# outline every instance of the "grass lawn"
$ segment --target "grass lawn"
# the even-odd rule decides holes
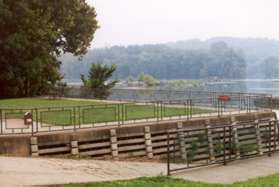
[[[35,120],[38,114],[38,120],[44,123],[54,125],[71,125],[75,123],[88,124],[104,122],[109,122],[125,120],[134,120],[151,118],[164,117],[170,117],[175,116],[186,115],[189,113],[187,109],[183,107],[175,106],[159,106],[155,104],[138,105],[133,103],[125,104],[117,104],[100,102],[93,100],[79,100],[59,99],[29,98],[25,98],[21,99],[12,99],[0,100],[0,108],[12,108],[9,110],[3,110],[7,119],[23,118],[24,113],[30,110],[27,108],[38,108],[37,113],[33,109],[33,117]],[[214,112],[214,110],[205,109],[194,107],[191,114],[197,114]],[[16,110],[21,108],[23,110]],[[80,106],[78,107],[72,107],[74,106]]]
[[[58,99],[53,99],[35,98],[22,98],[18,99],[6,99],[0,100],[0,108],[3,107],[23,108],[27,108],[46,107],[54,107],[69,106],[88,105],[97,104],[101,104],[101,102],[94,101],[90,100],[86,101],[82,100],[78,100]]]
[[[76,184],[56,185],[54,186],[69,187],[225,187],[257,187],[261,186],[261,187],[265,186],[266,187],[279,186],[279,174],[274,174],[276,175],[272,175],[265,177],[260,177],[255,179],[247,180],[249,181],[235,183],[231,185],[213,184],[204,183],[200,182],[196,182],[178,179],[176,179],[165,177],[144,178],[140,178],[132,180],[123,181],[101,182],[86,183]]]

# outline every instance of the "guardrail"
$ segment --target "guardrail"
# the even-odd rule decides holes
[[[109,125],[121,126],[122,125],[149,122],[156,122],[166,120],[185,119],[185,120],[194,118],[210,116],[219,116],[243,113],[255,112],[265,110],[271,110],[268,104],[270,97],[249,96],[243,97],[230,97],[230,100],[226,101],[213,98],[205,98],[180,100],[162,101],[149,102],[131,103],[105,104],[78,106],[73,106],[38,108],[0,108],[0,135],[11,134],[21,134],[28,133],[33,134],[41,132],[45,132],[67,130],[73,130],[85,128],[92,128],[101,127]],[[32,114],[32,121],[31,125],[26,125],[24,118],[24,114],[28,112]]]
[[[161,101],[179,100],[196,99],[202,99],[206,98],[210,99],[217,100],[219,95],[227,95],[231,97],[236,97],[241,99],[248,96],[255,97],[271,97],[273,96],[270,94],[250,93],[238,92],[204,91],[205,90],[194,90],[190,89],[182,90],[175,90],[153,89],[119,89],[115,88],[111,90],[111,93],[107,99],[109,100],[124,101],[140,102]],[[87,98],[94,99],[93,92],[89,90],[85,90],[80,87],[73,86],[67,88],[67,92],[59,94],[60,96],[73,98]]]

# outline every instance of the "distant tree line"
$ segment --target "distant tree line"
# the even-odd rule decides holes
[[[246,78],[246,62],[242,53],[229,47],[223,42],[218,42],[211,45],[210,49],[203,49],[187,50],[171,48],[165,45],[150,45],[136,46],[120,47],[118,46],[109,48],[97,49],[88,52],[79,63],[79,59],[69,54],[64,55],[60,60],[62,61],[62,74],[64,74],[66,79],[79,80],[81,74],[86,74],[92,63],[101,62],[104,64],[116,64],[118,68],[116,70],[114,74],[114,78],[119,79],[127,79],[129,76],[138,77],[142,72],[151,75],[157,79],[196,79],[212,77],[231,79]]]

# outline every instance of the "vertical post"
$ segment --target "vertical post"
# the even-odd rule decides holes
[[[226,165],[227,165],[226,156],[226,126],[224,126],[223,129],[223,164]]]
[[[257,146],[257,151],[259,155],[263,155],[262,144],[261,138],[260,125],[258,120],[255,120],[255,128],[256,132]]]
[[[161,110],[161,119],[162,121],[164,116],[163,109],[164,105],[163,107],[163,101],[161,101],[160,104],[161,108],[160,106]]]
[[[83,115],[81,116],[81,108],[82,107],[78,106],[78,117],[79,115],[78,120],[78,126],[79,130],[81,127],[81,117],[84,118],[86,116]],[[84,120],[82,118],[82,120],[83,122]]]
[[[74,127],[74,131],[76,131],[76,120],[77,122],[76,117],[76,107],[73,107],[74,116],[73,120],[72,120],[74,124],[73,123]]]
[[[122,121],[122,125],[124,125],[125,117],[125,110],[124,112],[125,109],[124,108],[125,106],[123,102],[121,105],[121,111]]]
[[[32,118],[31,131],[31,136],[35,135],[34,134],[34,113],[32,108],[31,110]]]
[[[271,126],[272,126],[271,123],[268,123],[269,125],[268,124],[269,128],[269,141],[268,152],[268,156],[271,157],[271,151],[272,153],[271,148],[272,135]]]
[[[120,109],[120,105],[118,102],[117,106],[117,110],[118,124],[119,128],[120,127],[121,121],[121,116]]]
[[[220,114],[220,108],[219,110],[220,106],[220,102],[218,98],[217,105],[217,114],[219,118]]]
[[[39,126],[38,128],[39,124],[39,122],[37,121],[39,121],[38,118],[39,120],[39,115],[38,117],[39,113],[37,108],[35,108],[36,114],[36,132],[40,131],[38,130]]]
[[[241,112],[242,108],[241,109],[242,104],[241,99],[241,93],[239,93],[239,101],[238,103],[239,107],[238,105],[239,114]]]
[[[186,102],[186,109],[187,107],[186,111],[187,109],[187,115],[186,113],[187,116],[188,121],[190,119],[189,114],[190,116],[190,110],[189,103],[189,99],[187,99]]]
[[[190,118],[192,118],[192,112],[193,106],[192,99],[190,99]]]
[[[71,146],[71,154],[75,156],[79,154],[78,143],[78,141],[74,140],[72,140],[70,144]]]
[[[157,101],[155,101],[156,105],[156,113],[157,123],[159,120],[159,102]]]
[[[206,133],[207,132],[208,145],[209,151],[209,158],[211,163],[214,163],[216,158],[215,159],[214,145],[213,140],[211,127],[209,121],[205,122],[207,123],[206,129],[207,129]]]
[[[144,128],[144,134],[145,142],[147,157],[150,159],[154,158],[153,157],[153,153],[152,144],[151,135],[150,128],[151,127],[147,126],[145,127]]]
[[[273,131],[273,152],[275,152],[277,147],[277,130],[276,126],[277,128],[276,122],[272,122],[274,130]]]
[[[182,122],[178,122],[177,127],[178,131],[179,147],[180,152],[180,156],[182,160],[187,160],[187,154],[185,142],[185,136],[183,131],[182,130],[183,126]]]
[[[230,124],[229,129],[229,158],[231,161],[232,153],[232,127]]]
[[[110,129],[110,135],[111,151],[113,159],[118,159],[118,149],[117,138],[116,129]]]
[[[1,130],[1,134],[3,134],[3,120],[2,109],[0,109],[0,120]]]
[[[236,123],[235,121],[232,125],[232,130],[233,136],[235,147],[236,160],[237,159],[241,158],[240,157],[239,144],[239,142],[237,128]]]
[[[246,113],[248,113],[249,107],[248,95],[247,97],[246,95]]]
[[[170,141],[169,143],[170,140],[170,136],[168,131],[167,133],[167,175],[170,176]]]
[[[37,137],[31,136],[30,139],[31,151],[31,155],[32,157],[37,156],[39,156],[38,144],[38,140]]]

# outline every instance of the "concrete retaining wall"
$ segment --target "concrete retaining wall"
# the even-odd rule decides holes
[[[152,123],[146,123],[134,125],[129,125],[120,127],[110,126],[101,128],[77,130],[76,132],[69,131],[67,132],[54,132],[41,134],[37,134],[32,137],[29,135],[21,136],[23,135],[0,136],[0,154],[4,154],[20,156],[32,156],[64,155],[73,155],[88,156],[96,158],[115,158],[113,159],[132,157],[140,157],[145,156],[152,159],[155,156],[161,156],[165,154],[167,150],[166,133],[167,130],[181,128],[198,128],[205,127],[209,125],[213,126],[222,125],[228,125],[235,121],[246,121],[265,120],[276,119],[276,114],[268,112],[266,113],[254,113],[237,115],[229,117],[213,118],[196,119],[184,121],[175,121]]]

